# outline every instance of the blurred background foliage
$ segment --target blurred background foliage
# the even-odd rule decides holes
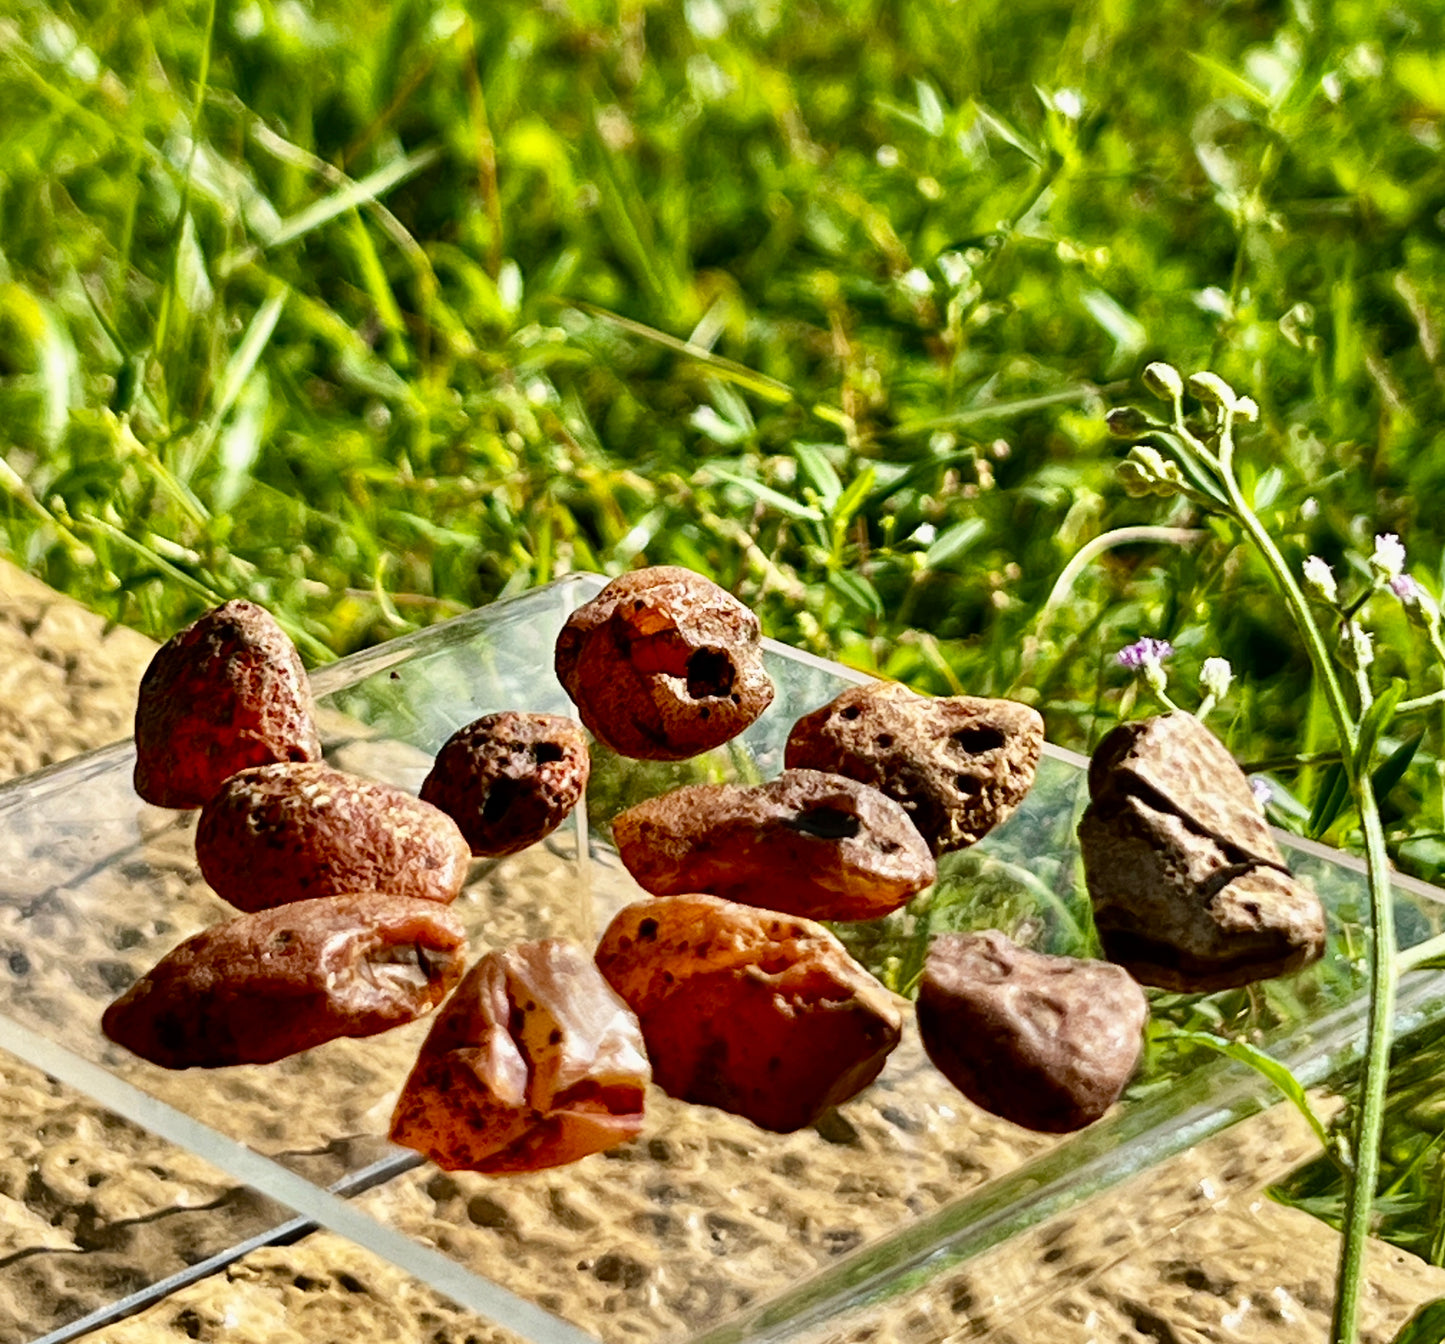
[[[162,0],[0,1],[0,548],[57,587],[159,639],[231,595],[264,602],[317,662],[575,570],[680,562],[711,575],[761,610],[769,634],[939,693],[1011,694],[1041,705],[1054,740],[1086,750],[1135,699],[1113,651],[1144,634],[1172,640],[1176,685],[1213,654],[1231,658],[1240,680],[1211,725],[1253,763],[1333,747],[1306,665],[1255,561],[1187,504],[1125,497],[1102,412],[1132,396],[1149,359],[1215,369],[1263,408],[1241,447],[1252,497],[1295,564],[1311,552],[1361,575],[1376,532],[1400,533],[1417,579],[1439,594],[1444,534],[1445,7],[1434,4],[1003,0],[526,0],[461,7],[439,0]],[[1445,869],[1439,722],[1400,722],[1387,750],[1425,729],[1414,767],[1386,802],[1399,861],[1430,877]],[[1425,693],[1440,679],[1397,613],[1380,597],[1364,613],[1380,636],[1377,671]],[[1278,766],[1277,819],[1302,826],[1323,768]],[[1349,843],[1347,812],[1327,837]]]

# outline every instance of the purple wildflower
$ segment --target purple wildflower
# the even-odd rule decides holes
[[[1388,585],[1396,597],[1406,604],[1419,600],[1420,586],[1410,575],[1402,573],[1390,578]]]
[[[1255,799],[1261,806],[1265,806],[1272,800],[1273,791],[1269,782],[1257,776],[1252,776],[1249,780],[1251,791]]]
[[[1119,665],[1132,670],[1142,669],[1151,662],[1157,664],[1172,656],[1174,651],[1170,642],[1149,637],[1144,637],[1134,643],[1118,651],[1116,658]]]

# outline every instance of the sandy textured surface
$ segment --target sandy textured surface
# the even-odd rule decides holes
[[[648,1130],[640,1143],[562,1171],[501,1181],[422,1168],[360,1198],[364,1207],[612,1340],[673,1339],[830,1262],[891,1226],[928,1211],[1046,1147],[1047,1141],[978,1115],[927,1070],[911,1036],[874,1089],[813,1133],[765,1136],[744,1122],[654,1096]],[[814,1342],[986,1340],[1001,1344],[1201,1344],[1206,1341],[1290,1344],[1325,1336],[1337,1239],[1314,1220],[1266,1201],[1262,1187],[1311,1154],[1310,1135],[1291,1113],[1273,1111],[984,1257],[939,1273],[923,1290],[816,1333]],[[22,1340],[285,1215],[200,1162],[152,1138],[0,1053],[0,1344]],[[111,1344],[196,1339],[252,1344],[328,1344],[345,1338],[499,1344],[505,1337],[348,1242],[319,1233],[290,1246],[264,1249],[135,1317],[87,1336]],[[126,630],[105,634],[96,619],[0,564],[0,770],[19,774],[128,733],[135,685],[152,646]],[[322,1181],[368,1158],[365,1135],[380,1134],[410,1041],[332,1044],[314,1062],[235,1081],[201,1106],[219,1127],[252,1136],[270,1126],[266,1147]],[[565,852],[479,873],[468,899],[489,943],[536,935],[531,904],[506,899],[521,885],[554,882]],[[1382,1344],[1419,1302],[1445,1293],[1445,1275],[1391,1248],[1376,1248],[1364,1338]],[[210,907],[187,852],[188,827],[159,814],[146,833],[146,863],[167,875],[172,898],[200,919]],[[94,938],[96,974],[124,979],[134,915],[121,909],[76,935]],[[316,1087],[316,1069],[347,1080],[329,1143],[309,1125],[284,1119]],[[38,1003],[50,992],[43,967],[29,971]]]

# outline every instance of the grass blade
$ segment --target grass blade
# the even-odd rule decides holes
[[[442,152],[436,148],[427,148],[393,161],[285,219],[271,236],[263,241],[266,247],[272,249],[291,243],[351,210],[367,204],[387,193],[439,160]]]

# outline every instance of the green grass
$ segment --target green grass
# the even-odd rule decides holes
[[[678,561],[713,575],[761,608],[770,633],[936,691],[1008,692],[1041,703],[1055,740],[1086,747],[1129,702],[1111,650],[1145,632],[1174,641],[1177,676],[1222,653],[1242,675],[1224,724],[1235,751],[1256,760],[1329,746],[1301,652],[1282,632],[1262,574],[1224,534],[1107,543],[1115,528],[1199,521],[1122,495],[1101,414],[1151,357],[1218,369],[1264,408],[1246,480],[1291,555],[1358,565],[1375,531],[1399,531],[1428,585],[1441,585],[1445,302],[1444,15],[1434,7],[1024,3],[495,3],[476,16],[438,3],[55,4],[4,0],[0,16],[0,545],[29,569],[116,619],[163,637],[219,598],[246,593],[274,608],[315,661],[570,571]],[[1429,875],[1445,861],[1437,721],[1392,808],[1419,833],[1402,858]],[[1436,674],[1383,609],[1381,670],[1432,690]],[[1098,557],[1054,592],[1072,556],[1100,537]],[[1307,803],[1323,771],[1293,779]]]

